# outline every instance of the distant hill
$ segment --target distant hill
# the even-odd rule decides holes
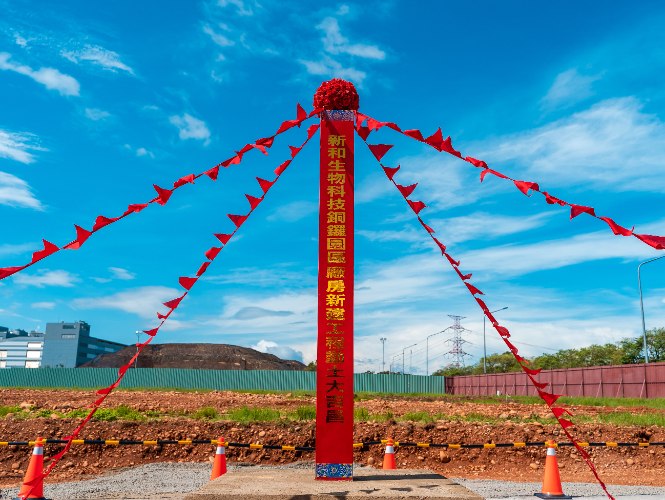
[[[137,368],[175,368],[198,369],[241,370],[286,370],[297,371],[305,369],[305,365],[299,361],[291,360],[283,360],[272,354],[262,353],[250,348],[221,344],[186,344],[152,344],[145,347],[138,359]],[[118,368],[127,363],[136,352],[136,346],[127,346],[121,350],[113,353],[104,354],[82,365],[82,367],[107,368]]]

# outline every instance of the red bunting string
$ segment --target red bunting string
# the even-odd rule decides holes
[[[127,371],[131,368],[145,347],[150,344],[169,317],[178,307],[198,280],[207,270],[210,265],[217,257],[223,248],[239,229],[241,224],[238,224],[232,219],[236,227],[230,234],[214,234],[222,243],[223,247],[213,247],[216,251],[211,253],[210,249],[205,254],[207,260],[203,262],[196,274],[196,277],[180,277],[178,281],[185,291],[182,295],[163,303],[170,310],[165,314],[157,312],[157,317],[162,321],[154,328],[142,331],[149,336],[145,342],[137,344],[137,351],[127,363],[119,368],[117,379],[110,386],[100,389],[96,393],[100,397],[91,405],[92,409],[79,423],[72,433],[64,438],[67,442],[62,450],[51,458],[49,466],[43,471],[39,479],[43,481],[52,471],[58,463],[71,447],[73,442],[113,390],[119,386]],[[250,203],[250,211],[243,218],[243,222],[247,219],[263,200],[268,191],[278,180],[285,168],[271,181],[266,181],[270,184],[265,188],[262,184],[263,195],[257,198],[249,195],[245,195]],[[291,158],[293,160],[298,153],[309,141],[319,128],[319,123],[308,127],[307,137],[299,148],[291,148],[298,150]],[[31,491],[26,495],[26,499],[30,495]]]
[[[213,181],[217,180],[220,167],[226,167],[240,163],[244,154],[253,149],[258,149],[265,154],[269,154],[266,149],[271,147],[276,136],[294,127],[300,127],[303,122],[313,116],[317,116],[321,111],[316,109],[308,114],[298,103],[296,119],[283,121],[276,133],[271,136],[259,139],[253,143],[246,145],[232,157],[201,173],[185,175],[173,183],[173,187],[169,189],[154,185],[157,196],[146,203],[140,204],[131,204],[123,214],[117,217],[111,218],[100,215],[96,218],[92,230],[87,230],[75,225],[76,233],[76,239],[61,248],[43,239],[44,249],[33,253],[31,261],[23,266],[15,266],[0,268],[0,281],[33,265],[39,261],[61,250],[78,250],[93,233],[134,213],[138,213],[151,204],[166,205],[174,192],[186,184],[194,184],[195,180],[207,175]],[[291,147],[291,158],[278,167],[282,171],[288,166],[287,162],[291,162],[300,149]]]
[[[572,416],[571,411],[558,407],[552,407],[560,396],[552,394],[544,390],[549,384],[536,381],[535,376],[541,371],[530,368],[526,359],[519,355],[517,347],[508,340],[510,334],[507,328],[499,324],[495,317],[491,314],[485,302],[475,295],[485,295],[482,291],[469,282],[471,275],[463,275],[459,269],[460,262],[456,260],[448,253],[445,245],[433,235],[434,231],[429,225],[425,223],[419,214],[420,210],[414,208],[415,203],[407,197],[415,191],[416,184],[408,187],[414,189],[406,189],[394,180],[396,170],[392,170],[381,163],[371,145],[363,139],[374,155],[388,178],[401,194],[409,206],[414,212],[420,223],[440,249],[460,278],[485,315],[490,321],[526,375],[561,426],[563,431],[574,444],[608,497],[613,500],[615,499],[608,491],[605,484],[600,478],[588,454],[579,446],[578,442],[570,434],[568,429],[574,425],[572,421],[561,417],[565,413]],[[432,140],[445,151],[450,143],[440,138],[440,130],[425,141]],[[375,121],[369,122],[367,127],[377,129],[381,126],[389,126]],[[537,185],[528,182],[522,186],[527,190],[537,189]]]
[[[480,174],[481,183],[488,174],[512,181],[517,188],[528,197],[531,191],[541,193],[548,204],[556,204],[571,207],[570,218],[572,219],[583,213],[587,214],[606,223],[615,235],[635,237],[644,243],[658,250],[665,250],[665,236],[658,236],[634,233],[632,229],[624,228],[608,217],[603,217],[596,215],[594,208],[570,203],[555,197],[546,192],[541,190],[538,183],[514,179],[488,167],[487,162],[468,156],[464,156],[458,151],[453,148],[451,138],[444,139],[440,128],[432,135],[425,138],[419,130],[403,130],[393,122],[382,122],[358,112],[357,117],[356,129],[360,137],[365,141],[371,132],[377,131],[384,127],[390,128],[406,136],[429,145],[440,152],[446,152],[463,160],[482,170]],[[382,145],[369,145],[370,149],[379,162],[387,150],[379,149],[393,146]]]

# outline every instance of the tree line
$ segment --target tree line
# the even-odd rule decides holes
[[[561,369],[594,366],[631,364],[644,362],[643,344],[643,336],[633,338],[627,338],[615,343],[609,343],[602,345],[595,344],[577,349],[564,349],[552,354],[543,354],[530,359],[530,364],[533,368],[552,369]],[[510,351],[504,353],[488,355],[486,361],[486,367],[487,373],[497,373],[516,372],[522,370]],[[665,361],[665,328],[661,327],[647,331],[647,346],[650,362]],[[483,374],[483,357],[475,365],[464,367],[446,367],[436,371],[432,375],[447,376]]]

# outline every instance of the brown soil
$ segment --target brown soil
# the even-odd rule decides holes
[[[356,407],[365,408],[371,413],[390,411],[397,417],[409,412],[424,411],[455,416],[466,416],[475,413],[496,417],[500,423],[494,425],[446,420],[427,425],[408,422],[359,422],[355,424],[354,442],[384,439],[388,437],[403,441],[446,443],[495,443],[523,441],[567,440],[560,437],[558,426],[514,421],[529,416],[548,416],[545,407],[515,403],[485,404],[463,401],[421,400],[387,397],[357,402]],[[80,437],[90,439],[216,439],[219,435],[232,442],[314,446],[314,422],[284,422],[244,424],[229,422],[211,422],[182,418],[165,417],[150,422],[90,421]],[[398,467],[428,468],[448,476],[457,477],[537,482],[542,481],[545,449],[538,447],[519,449],[450,450],[405,447],[396,449]],[[213,445],[118,446],[74,445],[52,474],[50,481],[73,480],[117,468],[159,461],[188,462],[207,462],[213,458]],[[142,411],[195,410],[209,405],[220,412],[244,406],[293,410],[297,407],[314,403],[314,398],[285,395],[244,394],[229,392],[187,393],[165,392],[121,392],[110,396],[107,406],[127,405]],[[665,446],[639,448],[588,448],[601,477],[609,484],[665,486]],[[95,398],[91,391],[69,391],[0,389],[0,405],[32,405],[33,409],[67,410],[85,407]],[[78,424],[75,420],[52,417],[21,420],[10,414],[0,421],[0,441],[32,440],[39,435],[49,438],[63,438]],[[665,441],[665,429],[657,426],[649,427],[584,424],[574,429],[574,435],[582,441]],[[23,477],[30,455],[28,447],[0,447],[0,486],[18,485]],[[228,448],[226,457],[231,461],[271,464],[313,459],[314,453]],[[564,447],[557,451],[563,481],[594,482],[592,474],[575,449]],[[355,450],[354,461],[381,466],[383,451],[382,446],[373,446],[366,450]],[[592,415],[607,411],[656,412],[661,410],[642,408],[606,408],[581,406],[574,408],[575,415]],[[47,457],[57,451],[61,446],[50,445],[45,449]]]

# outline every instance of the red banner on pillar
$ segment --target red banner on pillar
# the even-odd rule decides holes
[[[320,176],[320,212],[319,235],[317,381],[316,444],[316,479],[327,480],[351,480],[353,475],[353,355],[354,217],[354,121],[355,115],[353,111],[323,111],[321,115]]]

